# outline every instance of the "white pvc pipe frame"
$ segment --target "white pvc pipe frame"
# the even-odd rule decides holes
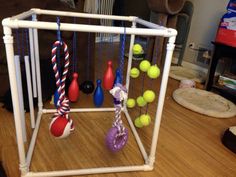
[[[9,76],[12,95],[13,106],[17,140],[19,160],[20,164],[21,176],[27,177],[42,176],[55,176],[76,175],[80,175],[102,173],[126,172],[131,171],[152,171],[155,160],[156,150],[162,114],[170,67],[173,52],[175,47],[174,43],[176,38],[177,32],[175,29],[167,28],[148,22],[133,16],[126,17],[121,16],[90,14],[48,10],[36,9],[32,9],[10,18],[5,18],[2,22],[4,29],[4,40],[8,65]],[[144,159],[144,165],[123,166],[117,167],[106,167],[60,171],[38,172],[30,172],[29,169],[39,129],[41,118],[44,113],[52,113],[56,111],[55,109],[44,109],[43,107],[42,98],[40,68],[37,29],[57,30],[57,22],[38,22],[36,16],[41,14],[46,15],[63,16],[100,19],[123,20],[132,22],[132,28],[126,28],[126,34],[131,35],[127,72],[126,81],[126,86],[129,90],[130,78],[130,71],[132,64],[132,49],[136,35],[159,36],[167,37],[169,38],[167,46],[167,50],[163,72],[156,113],[150,154],[147,154],[126,107],[124,103],[122,110],[124,112]],[[20,119],[20,102],[17,87],[16,67],[14,61],[14,53],[12,31],[13,28],[26,28],[33,29],[34,51],[36,53],[35,58],[38,102],[38,111],[36,123],[30,143],[27,155],[25,151],[22,130],[23,130],[22,123]],[[111,33],[122,34],[124,30],[122,27],[113,27],[89,25],[61,23],[60,28],[63,31],[77,31],[84,32]],[[76,109],[71,109],[71,112],[114,111],[114,108],[78,108]],[[149,28],[136,28],[137,23]],[[34,21],[23,20],[29,17],[33,17]]]

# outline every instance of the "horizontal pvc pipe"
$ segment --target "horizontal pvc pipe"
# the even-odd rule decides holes
[[[81,13],[71,12],[65,11],[61,11],[47,10],[34,8],[30,10],[34,11],[33,12],[39,15],[43,14],[44,15],[62,16],[75,17],[85,18],[100,19],[105,19],[116,20],[129,21],[133,21],[133,20],[138,17],[130,16],[121,16],[109,15],[97,14]]]
[[[147,165],[137,165],[133,166],[129,166],[113,167],[93,168],[84,169],[72,170],[54,171],[44,172],[30,172],[24,177],[56,177],[61,176],[78,175],[96,174],[107,173],[123,172],[136,171],[147,171],[152,170],[152,167],[150,167]]]
[[[30,9],[30,10],[19,14],[10,18],[14,19],[21,20],[22,20],[29,17],[34,14],[34,10],[32,9]]]
[[[151,28],[160,29],[164,29],[166,28],[157,24],[152,23],[139,18],[136,18],[135,21],[137,23],[145,26]]]
[[[163,30],[167,30],[171,31],[172,34],[177,35],[177,30],[171,28],[167,28],[163,26],[158,25],[144,20],[139,18],[136,18],[135,20],[137,23],[145,26],[151,28]]]
[[[63,31],[74,31],[87,32],[102,33],[106,33],[123,34],[124,32],[124,28],[122,27],[107,26],[91,25],[77,24],[61,23],[60,26],[60,30]],[[56,30],[59,28],[58,27],[57,23],[53,22],[28,21],[18,20],[12,20],[9,18],[5,18],[2,22],[3,26],[7,26],[13,28],[33,28],[49,30]],[[161,29],[156,29],[136,28],[132,28],[128,27],[130,28],[126,28],[126,34],[144,35],[149,36],[162,36],[167,37],[176,36],[176,30],[172,30],[167,28]]]
[[[96,112],[111,111],[115,111],[115,108],[111,107],[113,108],[72,108],[71,107],[70,112]],[[43,113],[54,113],[58,110],[55,109],[43,109]]]

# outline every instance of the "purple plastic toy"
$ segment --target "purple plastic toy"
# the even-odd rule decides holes
[[[120,135],[119,134],[118,128],[116,127],[112,127],[108,132],[106,139],[106,144],[109,149],[113,152],[116,152],[123,148],[127,142],[128,138],[128,131],[125,127],[124,134]]]
[[[110,92],[113,96],[114,100],[115,112],[115,120],[114,120],[112,128],[108,131],[106,138],[106,144],[109,149],[113,152],[116,152],[123,148],[127,142],[128,138],[128,130],[125,128],[121,119],[121,109],[122,105],[121,102],[126,99],[127,99],[127,92],[126,88],[119,83],[118,82],[110,91]]]

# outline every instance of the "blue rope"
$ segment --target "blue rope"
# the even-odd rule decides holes
[[[57,40],[61,42],[62,43],[61,35],[60,28],[60,19],[61,18],[57,17],[57,23],[58,27],[57,32]]]
[[[120,66],[119,67],[121,75],[121,81],[123,84],[123,76],[124,64],[124,60],[125,48],[126,34],[126,29],[124,26],[124,34],[122,36],[122,43],[120,55]]]
[[[61,18],[57,17],[57,23],[58,27],[57,32],[57,40],[61,42],[60,43],[62,46],[62,42],[60,28],[60,19]],[[61,49],[60,44],[57,49],[57,54],[56,59],[57,57],[57,63],[58,67],[59,75],[61,74],[60,69],[61,71],[60,64],[61,66],[60,61],[60,51]]]

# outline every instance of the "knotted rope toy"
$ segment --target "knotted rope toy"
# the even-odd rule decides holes
[[[121,115],[122,101],[127,99],[127,91],[125,87],[118,83],[110,91],[114,98],[115,114],[115,119],[113,123],[112,127],[108,132],[106,138],[106,144],[109,149],[113,152],[116,152],[123,148],[127,142],[128,138],[128,132],[127,128],[125,128],[121,119]]]
[[[74,128],[72,119],[70,119],[68,114],[70,110],[68,98],[65,95],[65,83],[67,76],[70,61],[69,60],[69,54],[67,44],[61,40],[60,31],[60,22],[58,17],[57,21],[58,25],[58,33],[57,35],[58,39],[53,45],[52,52],[51,50],[52,56],[52,57],[51,61],[53,66],[53,70],[55,74],[55,75],[57,90],[59,97],[57,101],[57,111],[54,115],[50,124],[49,129],[52,135],[58,138],[63,138],[67,137]],[[60,75],[57,64],[57,48],[61,46],[63,47],[64,55],[64,68],[62,74],[62,78],[60,78]]]

